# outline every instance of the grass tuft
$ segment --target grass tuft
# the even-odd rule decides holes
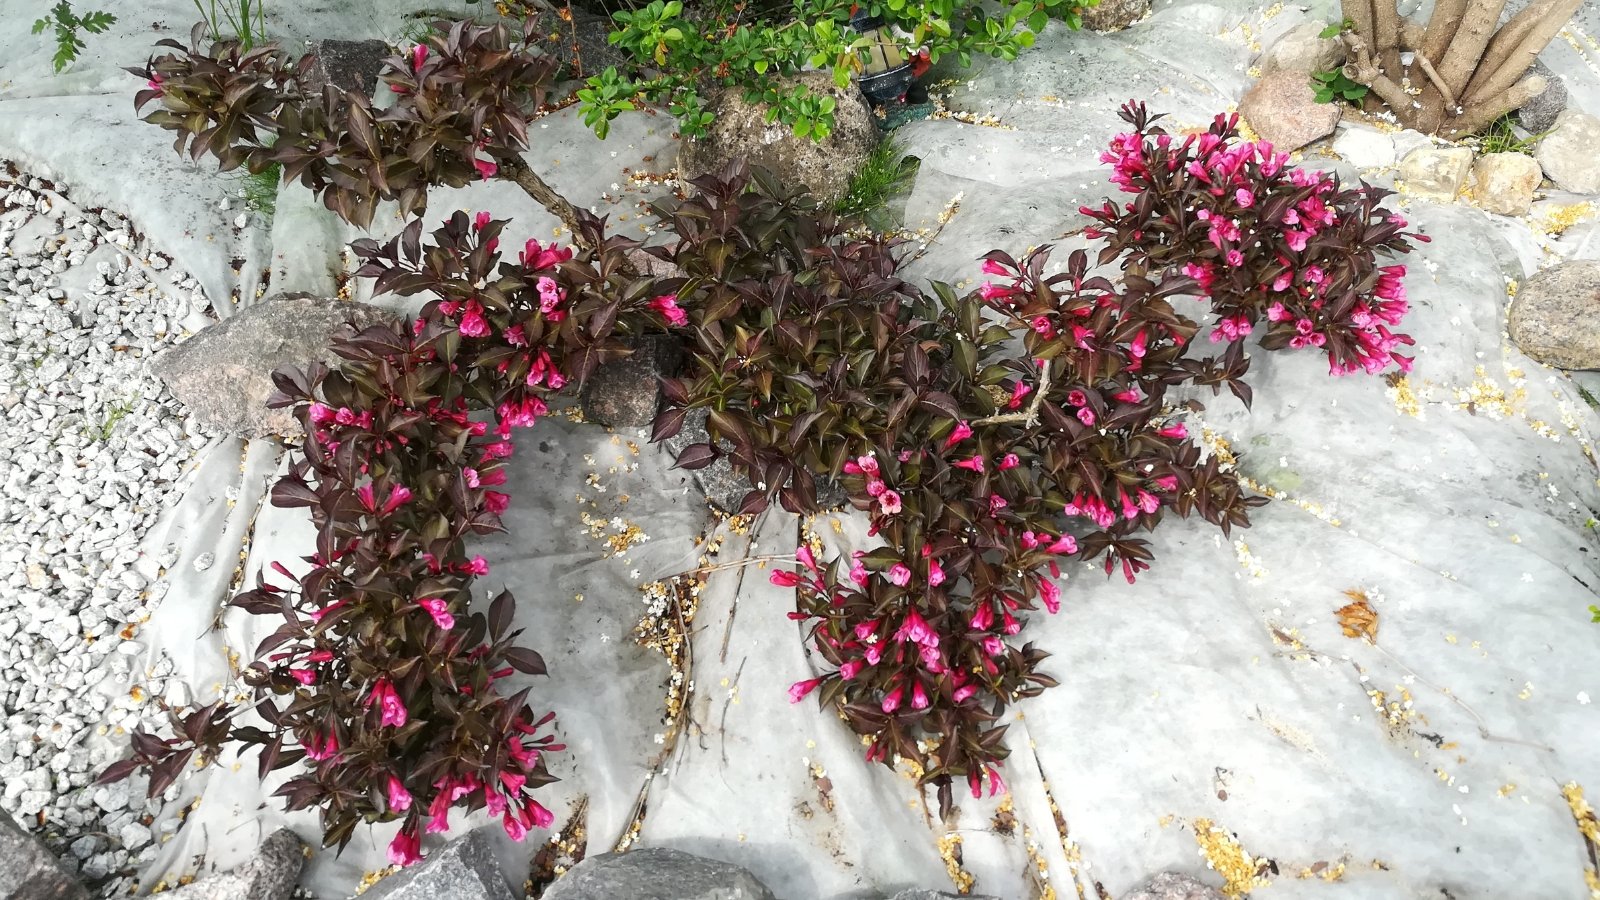
[[[1525,138],[1519,137],[1511,114],[1496,120],[1481,133],[1473,138],[1481,154],[1502,153],[1517,153],[1532,155],[1538,142],[1550,132],[1532,134]]]
[[[242,175],[240,191],[246,206],[250,210],[271,217],[275,212],[275,203],[282,171],[281,165],[274,163],[259,173]]]
[[[908,187],[919,166],[919,160],[905,156],[903,146],[891,138],[886,138],[877,145],[852,178],[847,192],[834,206],[835,213],[844,218],[861,217],[881,207],[892,197]]]

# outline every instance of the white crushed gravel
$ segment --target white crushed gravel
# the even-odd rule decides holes
[[[0,553],[0,807],[28,826],[105,894],[125,893],[134,865],[155,855],[151,826],[163,801],[144,801],[142,781],[95,788],[90,784],[101,767],[126,753],[128,729],[164,718],[163,701],[188,702],[189,691],[175,679],[168,686],[169,661],[146,671],[138,625],[167,589],[165,579],[148,580],[137,568],[140,541],[177,489],[191,458],[213,438],[187,426],[179,407],[149,370],[151,356],[181,337],[180,322],[207,307],[196,281],[144,247],[131,223],[114,213],[80,210],[67,201],[65,187],[26,176],[0,161]]]

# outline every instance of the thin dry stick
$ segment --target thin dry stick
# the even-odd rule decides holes
[[[1385,648],[1373,641],[1368,640],[1369,645],[1380,652],[1422,684],[1442,694],[1465,711],[1476,721],[1480,735],[1485,740],[1522,745],[1549,752],[1555,752],[1554,748],[1532,741],[1495,735],[1490,732],[1484,719],[1474,710],[1452,692],[1430,682],[1421,676]]]
[[[1440,77],[1435,68],[1426,56],[1419,51],[1414,54],[1414,62],[1421,67],[1423,71],[1435,88],[1443,95],[1447,109],[1452,110],[1456,108],[1456,100],[1449,88]]]
[[[738,608],[738,598],[742,589],[743,579],[743,564],[757,558],[745,557],[739,561],[741,570],[739,580],[735,587],[733,599],[726,624],[719,655],[719,662],[726,662],[733,624]],[[745,551],[746,555],[754,545],[756,536],[765,517],[764,512],[761,517],[751,524]],[[795,554],[788,554],[787,558],[795,558]],[[781,557],[764,557],[763,559]]]
[[[1038,424],[1038,413],[1051,383],[1050,367],[1047,363],[1041,370],[1042,374],[1033,400],[1026,411],[1013,413],[999,414],[972,421],[973,425],[1014,423],[1022,423],[1025,428],[1032,428]]]

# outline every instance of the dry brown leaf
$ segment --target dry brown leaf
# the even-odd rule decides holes
[[[1353,601],[1335,611],[1345,636],[1353,638],[1364,638],[1375,643],[1378,627],[1378,613],[1371,605],[1365,594],[1358,590],[1346,590],[1344,594]]]

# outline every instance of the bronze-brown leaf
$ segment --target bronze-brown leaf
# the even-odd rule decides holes
[[[1356,588],[1343,593],[1353,601],[1335,611],[1345,636],[1353,638],[1364,638],[1371,642],[1375,642],[1378,629],[1378,613],[1371,605],[1366,594]]]

